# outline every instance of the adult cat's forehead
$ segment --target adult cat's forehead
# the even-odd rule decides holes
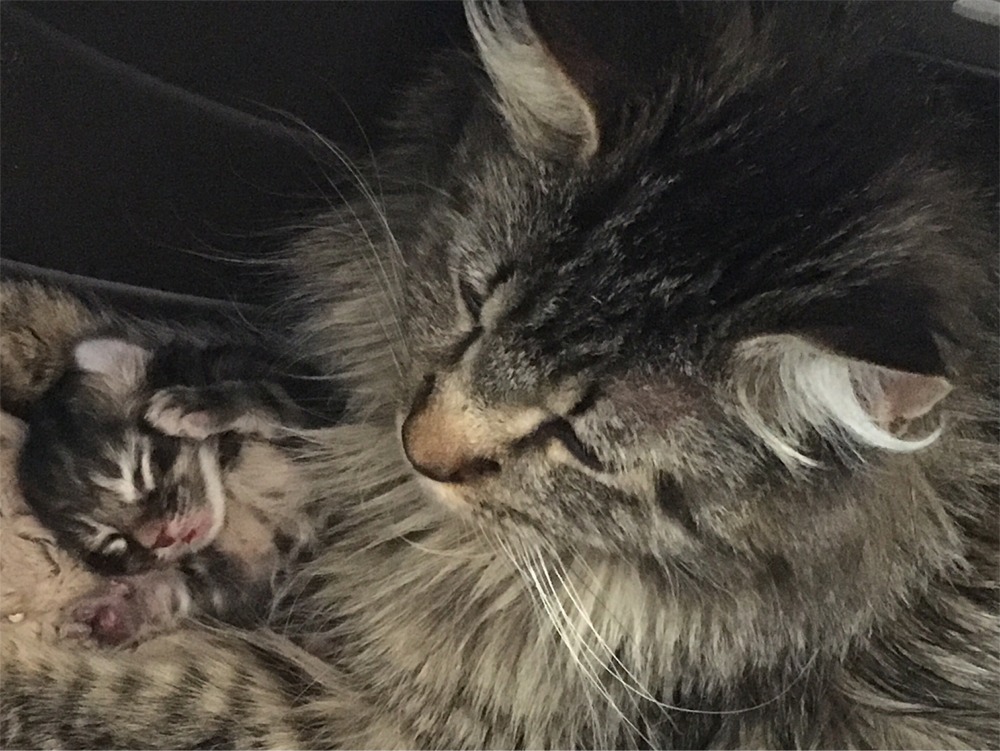
[[[512,266],[524,272],[519,285],[551,288],[552,283],[601,288],[608,297],[621,288],[624,275],[641,273],[647,281],[658,281],[677,267],[680,272],[688,271],[686,254],[670,252],[671,224],[677,220],[671,208],[679,178],[653,169],[629,175],[617,164],[582,171],[566,168],[549,171],[514,169],[502,180],[477,177],[476,203],[464,206],[455,240],[467,265],[476,275],[489,276],[483,270],[499,265]]]

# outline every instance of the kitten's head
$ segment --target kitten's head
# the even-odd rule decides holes
[[[119,338],[94,336],[78,342],[73,349],[73,366],[39,401],[29,422],[29,433],[22,453],[20,471],[25,496],[39,518],[96,567],[110,571],[137,571],[161,561],[173,561],[210,543],[221,525],[223,503],[217,447],[213,441],[195,441],[165,435],[144,424],[143,415],[150,395],[146,379],[150,350]]]
[[[430,197],[419,240],[407,247],[403,308],[412,379],[399,413],[404,454],[431,495],[504,531],[562,549],[595,549],[639,563],[652,562],[722,588],[792,576],[802,588],[848,579],[866,566],[893,568],[885,550],[900,546],[899,559],[941,558],[949,523],[925,502],[924,482],[906,468],[939,437],[946,397],[963,374],[963,356],[984,327],[974,316],[991,273],[985,264],[990,241],[985,212],[955,170],[937,160],[938,134],[926,94],[909,87],[906,63],[871,59],[806,9],[782,9],[783,16],[764,21],[731,4],[665,10],[670,53],[655,70],[635,74],[574,48],[543,44],[522,6],[468,4],[468,14],[486,75],[469,89],[489,92],[469,105],[445,172],[446,193]],[[810,23],[809,59],[780,41],[782,24]],[[873,530],[882,537],[870,557],[865,536]],[[444,103],[423,104],[429,118]]]

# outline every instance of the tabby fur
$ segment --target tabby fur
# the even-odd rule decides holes
[[[303,343],[323,367],[349,385],[352,400],[344,424],[312,435],[313,483],[335,517],[324,551],[289,592],[273,633],[187,632],[180,653],[82,655],[3,637],[3,743],[168,747],[798,747],[957,748],[998,746],[998,648],[996,204],[985,178],[949,144],[968,135],[934,88],[898,59],[869,57],[864,35],[839,6],[655,6],[674,53],[657,69],[622,72],[554,35],[543,11],[531,19],[521,5],[469,5],[468,13],[485,73],[463,58],[443,61],[400,108],[400,144],[379,158],[380,178],[359,200],[327,213],[292,248]]]

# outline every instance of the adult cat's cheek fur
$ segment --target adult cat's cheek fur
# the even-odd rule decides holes
[[[463,514],[471,514],[474,508],[468,499],[455,485],[437,482],[416,473],[418,485],[423,490],[425,495],[441,503],[449,510]]]

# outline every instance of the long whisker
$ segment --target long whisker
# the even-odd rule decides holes
[[[610,659],[625,675],[630,681],[626,681],[617,671],[609,671],[621,684],[623,688],[662,710],[699,715],[721,716],[741,714],[754,711],[769,705],[781,699],[797,683],[803,679],[814,663],[817,655],[813,654],[796,677],[777,694],[769,699],[754,705],[727,710],[709,710],[692,708],[669,704],[656,699],[619,657],[597,630],[590,615],[568,577],[568,573],[563,569],[562,575],[557,569],[552,572],[560,581],[566,594],[599,644],[605,651]],[[593,605],[599,605],[611,617],[615,617],[610,608],[600,600],[596,587],[584,587],[592,597]],[[575,561],[581,561],[595,579],[597,575],[578,552]],[[616,619],[620,626],[622,621]]]
[[[389,244],[390,260],[396,261],[393,267],[397,287],[402,283],[398,275],[399,266],[405,265],[401,250],[390,226],[384,206],[384,200],[380,203],[366,178],[361,171],[345,152],[320,133],[299,119],[292,117],[295,122],[314,136],[324,147],[330,151],[346,170],[372,210],[382,229]],[[365,225],[358,221],[367,241],[374,247]],[[343,195],[331,180],[331,185],[337,192],[342,199]],[[376,256],[384,275],[385,271],[380,258]],[[355,212],[348,201],[348,209]],[[384,276],[388,283],[388,274]],[[359,218],[354,214],[355,220]]]
[[[583,634],[577,629],[562,606],[559,595],[548,575],[548,566],[538,550],[532,551],[525,549],[526,556],[535,562],[534,566],[529,564],[526,568],[536,589],[542,597],[549,618],[563,642],[570,650],[571,656],[585,677],[607,703],[623,724],[643,740],[652,745],[652,743],[621,709],[610,692],[600,679],[593,663],[598,663],[602,668],[607,669],[599,660]],[[584,658],[588,658],[588,664],[584,663]]]
[[[370,251],[370,256],[365,257],[365,262],[373,276],[377,280],[389,306],[397,337],[390,337],[380,317],[378,322],[390,346],[390,352],[398,373],[402,376],[403,370],[395,351],[395,345],[401,346],[409,359],[408,345],[402,328],[398,292],[402,287],[399,270],[405,263],[397,241],[389,225],[383,202],[379,201],[361,170],[344,151],[302,120],[288,113],[280,113],[289,121],[294,123],[308,133],[343,166],[382,230],[387,241],[381,247],[388,251],[388,257],[394,280],[390,277],[382,258],[383,254],[369,232],[368,223],[361,219],[353,201],[348,200],[335,181],[328,176],[316,160],[330,187],[334,190],[341,202],[341,206],[331,206],[332,211],[348,211]]]
[[[592,647],[588,646],[594,660],[615,680],[627,691],[630,697],[636,696],[641,699],[655,703],[658,703],[647,690],[643,689],[639,680],[618,656],[596,628],[587,609],[583,605],[570,580],[568,573],[559,561],[555,558],[554,565],[547,570],[558,582],[562,590],[575,609],[586,631],[594,637],[606,656],[602,658]],[[573,622],[568,613],[563,610],[567,623]],[[619,671],[623,672],[633,683],[632,685],[620,675]],[[637,706],[636,699],[632,698],[633,706]],[[581,634],[581,641],[586,638]],[[611,666],[606,661],[610,660]]]
[[[403,369],[395,351],[395,345],[402,346],[409,359],[409,353],[405,335],[401,323],[401,310],[399,301],[394,289],[399,287],[398,271],[396,272],[397,284],[395,288],[386,271],[379,250],[368,231],[366,224],[358,214],[353,204],[336,185],[333,180],[328,178],[330,186],[335,190],[343,205],[350,213],[355,223],[360,230],[370,252],[363,260],[372,276],[377,282],[389,305],[389,312],[396,331],[396,338],[390,335],[382,318],[378,317],[378,324],[382,330],[398,374],[403,377]],[[331,209],[340,211],[340,207],[336,207],[331,204]],[[373,205],[374,213],[379,214],[379,209]],[[373,258],[378,269],[371,264]],[[330,149],[336,148],[330,143]]]
[[[586,679],[601,692],[603,688],[591,670],[580,662],[577,654],[569,643],[558,622],[551,607],[548,595],[542,586],[540,580],[533,574],[528,550],[524,548],[526,559],[522,560],[514,551],[498,534],[495,541],[505,553],[528,587],[528,591],[536,595],[531,601],[537,615],[539,624],[547,622],[553,627],[563,644],[569,647],[570,655]],[[586,696],[590,715],[594,729],[601,727],[599,716],[592,696],[589,692]]]

